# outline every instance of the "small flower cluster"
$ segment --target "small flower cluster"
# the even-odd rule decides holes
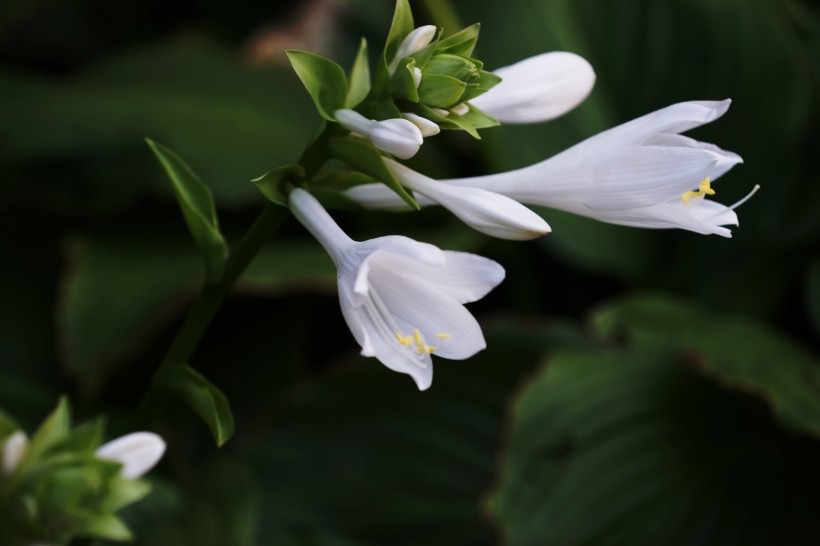
[[[440,204],[473,229],[492,236],[514,240],[532,239],[551,232],[548,223],[524,204],[555,208],[615,224],[648,228],[679,228],[703,234],[731,235],[725,225],[738,225],[734,209],[745,200],[728,207],[705,198],[715,193],[710,184],[742,160],[738,155],[679,134],[723,116],[731,101],[698,101],[675,104],[591,137],[555,156],[525,168],[499,174],[448,180],[433,180],[396,161],[413,157],[426,139],[445,129],[462,130],[478,138],[477,131],[504,123],[530,123],[550,120],[567,112],[587,98],[595,82],[595,72],[586,60],[569,52],[545,53],[490,72],[472,55],[478,37],[479,25],[470,26],[446,38],[433,26],[414,27],[407,0],[398,0],[387,42],[371,79],[365,41],[348,76],[332,61],[305,51],[289,51],[290,60],[328,126],[314,145],[324,147],[329,156],[345,162],[357,177],[324,175],[321,182],[300,165],[274,171],[268,182],[282,182],[284,173],[298,173],[295,190],[261,187],[270,198],[286,204],[329,253],[339,271],[339,296],[343,314],[364,355],[376,357],[389,368],[412,376],[420,389],[428,388],[432,379],[432,355],[453,359],[467,358],[486,346],[478,324],[462,304],[480,299],[505,278],[500,265],[480,256],[443,250],[395,235],[364,242],[350,240],[306,188],[343,180],[347,186],[334,188],[365,208],[395,208]]]
[[[112,540],[131,540],[131,532],[114,513],[145,496],[150,490],[149,485],[139,479],[157,463],[164,453],[165,443],[158,435],[147,432],[132,433],[101,445],[102,421],[98,420],[72,429],[67,402],[62,398],[55,410],[47,417],[31,438],[11,424],[10,420],[0,413],[0,544],[13,546],[17,544],[65,544],[76,537],[97,537]]]

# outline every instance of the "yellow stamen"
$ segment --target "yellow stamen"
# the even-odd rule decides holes
[[[694,197],[699,197],[707,195],[715,195],[715,190],[711,188],[711,184],[710,177],[706,177],[704,180],[699,183],[698,190],[692,191],[688,191],[682,194],[681,198],[684,204],[688,204],[690,199]]]
[[[405,336],[400,332],[396,332],[396,337],[399,344],[405,346],[411,345],[415,342],[415,349],[420,354],[430,354],[436,351],[436,347],[428,345],[424,342],[420,330],[414,329],[412,335]],[[434,334],[435,338],[444,340],[452,338],[452,335],[444,333]]]

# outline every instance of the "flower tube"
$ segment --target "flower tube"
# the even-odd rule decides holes
[[[293,214],[316,238],[329,254],[337,268],[340,306],[345,320],[361,349],[362,355],[376,358],[392,370],[410,375],[421,391],[430,387],[432,380],[432,355],[458,360],[469,358],[486,346],[480,326],[463,304],[480,299],[504,279],[504,269],[494,261],[468,253],[448,251],[401,236],[388,236],[361,242],[354,241],[345,234],[313,196],[303,189],[294,189],[288,199]]]

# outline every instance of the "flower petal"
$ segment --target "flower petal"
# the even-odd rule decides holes
[[[166,445],[162,438],[156,434],[148,432],[136,432],[118,438],[101,446],[96,450],[96,454],[100,459],[111,460],[123,464],[121,475],[127,479],[136,479],[148,472],[161,458],[165,450]]]
[[[515,240],[525,240],[539,237],[551,231],[548,224],[538,215],[514,200],[499,194],[480,189],[468,187],[457,188],[443,184],[414,171],[403,165],[386,158],[384,163],[404,186],[437,202],[449,210],[466,224],[483,233],[500,238]]]
[[[8,436],[3,444],[2,449],[2,458],[0,468],[3,474],[9,475],[17,468],[25,455],[28,445],[28,439],[25,433],[19,430]]]
[[[384,253],[371,262],[371,285],[402,329],[400,333],[407,335],[418,329],[426,345],[436,346],[435,355],[451,359],[467,359],[486,346],[480,327],[470,312],[461,304],[428,280],[425,276],[427,268],[405,257],[390,253]],[[436,345],[437,338],[443,341]]]

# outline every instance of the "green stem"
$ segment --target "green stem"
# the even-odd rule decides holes
[[[242,273],[266,242],[270,239],[289,213],[288,210],[269,202],[263,209],[252,226],[232,252],[226,263],[221,280],[216,284],[206,284],[178,332],[163,361],[163,367],[182,362],[187,363],[205,331],[225,298]]]

